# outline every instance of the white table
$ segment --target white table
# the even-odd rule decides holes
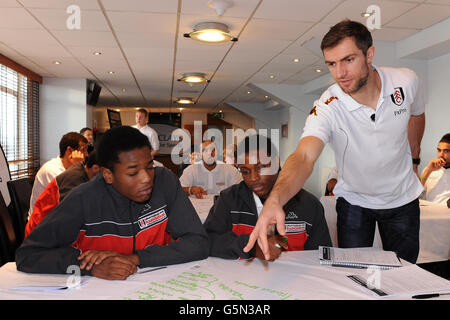
[[[214,196],[216,196],[212,194],[208,194],[203,196],[203,199],[196,198],[194,195],[190,195],[189,198],[195,209],[200,218],[202,223],[204,223],[209,213],[210,208],[213,206],[214,202]]]
[[[181,298],[205,300],[227,300],[231,299],[244,300],[292,300],[296,299],[305,300],[315,300],[319,299],[334,300],[354,300],[377,299],[346,277],[351,274],[367,274],[368,270],[319,265],[318,250],[308,251],[284,252],[279,259],[266,265],[257,259],[250,262],[242,260],[227,260],[211,257],[205,260],[176,265],[148,273],[131,275],[126,281],[113,281],[100,279],[93,277],[86,277],[89,281],[79,288],[64,292],[34,292],[26,291],[21,292],[6,290],[15,284],[25,280],[29,277],[50,277],[46,275],[31,275],[16,271],[16,263],[9,263],[0,268],[0,295],[0,299],[73,300],[86,299],[90,300],[157,299],[177,299]],[[450,299],[449,295],[433,299]],[[448,286],[448,281],[441,279]],[[67,275],[58,275],[63,278]],[[428,274],[426,270],[420,270]]]
[[[420,230],[419,237],[420,249],[417,263],[424,263],[440,261],[447,261],[450,257],[450,209],[443,205],[439,205],[420,200]],[[330,233],[331,239],[334,247],[337,247],[337,229],[336,225],[337,221],[336,204],[336,200],[334,196],[322,196],[320,200],[325,209],[325,216]],[[377,248],[383,248],[377,225],[373,246]]]

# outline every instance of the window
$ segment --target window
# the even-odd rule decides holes
[[[33,177],[39,168],[39,83],[30,79],[25,76],[0,63],[0,142],[8,162],[12,180],[24,177]]]

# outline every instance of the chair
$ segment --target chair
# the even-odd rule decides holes
[[[29,204],[32,191],[32,186],[28,179],[29,178],[20,178],[22,179],[12,180],[7,182],[8,189],[11,197],[12,215],[11,217],[17,240],[18,244],[20,245],[24,238],[24,232],[27,221],[28,216]]]
[[[9,212],[2,195],[0,193],[0,260],[2,264],[11,261],[15,261],[15,251],[18,247],[14,230]]]

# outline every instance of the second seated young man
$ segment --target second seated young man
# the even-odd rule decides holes
[[[249,239],[249,235],[256,223],[264,202],[272,189],[278,176],[279,161],[277,149],[272,143],[270,139],[259,135],[247,136],[238,147],[238,153],[243,152],[244,157],[238,157],[238,167],[243,177],[243,181],[221,192],[220,196],[210,211],[204,225],[211,242],[210,255],[223,258],[230,259],[257,257],[264,260],[265,258],[257,244],[249,253],[242,251]],[[315,196],[303,189],[289,200],[283,208],[286,212],[285,225],[287,242],[275,232],[269,238],[270,261],[279,257],[283,248],[289,251],[300,250],[315,250],[320,246],[332,246],[331,240],[325,218],[323,206]],[[261,155],[270,157],[271,161],[263,161]],[[241,163],[241,158],[246,159]]]
[[[147,137],[134,128],[126,126],[109,129],[103,136],[98,146],[97,153],[102,172],[91,180],[73,189],[57,207],[51,211],[23,242],[16,252],[16,264],[19,271],[35,273],[64,274],[70,265],[79,265],[82,275],[91,275],[102,279],[123,280],[137,272],[137,268],[162,266],[188,262],[207,258],[209,246],[208,237],[195,210],[182,188],[176,175],[164,167],[154,167],[150,144]]]

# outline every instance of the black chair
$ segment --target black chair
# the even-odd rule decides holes
[[[7,184],[11,199],[11,203],[12,221],[16,236],[18,244],[19,246],[24,238],[25,227],[28,219],[29,204],[32,191],[32,186],[28,179],[29,178],[20,178],[22,179],[12,180],[7,182]]]
[[[0,259],[2,264],[11,261],[15,261],[15,251],[18,247],[14,230],[9,212],[2,195],[0,194]]]

